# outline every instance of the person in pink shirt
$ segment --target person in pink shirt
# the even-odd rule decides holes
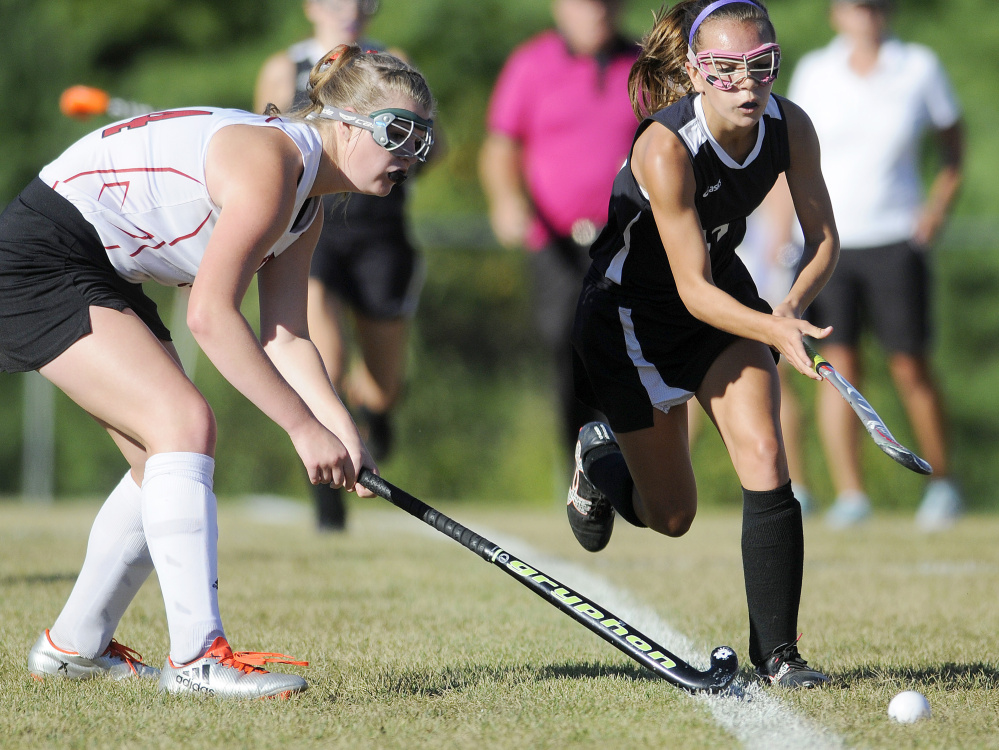
[[[480,177],[489,205],[490,222],[497,239],[505,248],[524,247],[532,252],[536,323],[548,350],[552,352],[561,417],[560,436],[571,453],[581,426],[595,418],[595,413],[574,397],[569,336],[583,276],[589,265],[588,247],[606,221],[612,182],[628,153],[637,123],[628,96],[628,77],[639,50],[637,43],[624,37],[617,26],[622,0],[552,0],[552,12],[556,28],[538,34],[515,49],[506,62],[495,85],[487,115],[487,134],[480,155]]]

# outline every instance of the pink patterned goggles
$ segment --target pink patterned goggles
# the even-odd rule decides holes
[[[692,49],[688,49],[687,57],[691,64],[703,74],[709,84],[718,89],[728,92],[750,77],[760,85],[767,85],[775,80],[779,72],[781,57],[780,46],[775,43],[767,43],[745,53],[739,54],[713,49],[703,50],[695,54]]]

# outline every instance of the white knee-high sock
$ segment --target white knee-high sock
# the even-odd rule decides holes
[[[50,637],[59,647],[76,652],[87,658],[95,658],[105,651],[124,612],[153,568],[143,529],[141,511],[141,490],[132,477],[128,472],[105,501],[92,526],[84,563],[73,589],[61,613],[50,631]]]
[[[149,549],[163,595],[170,637],[170,655],[175,664],[186,663],[202,655],[216,637],[225,635],[219,612],[217,592],[217,506],[213,488],[214,458],[203,454],[178,452],[152,455],[146,462],[142,490],[142,520]]]

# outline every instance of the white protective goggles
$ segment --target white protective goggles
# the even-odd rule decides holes
[[[767,43],[745,53],[740,54],[714,49],[703,50],[695,54],[689,47],[687,57],[690,63],[704,75],[708,83],[719,90],[728,91],[736,87],[749,77],[761,85],[771,84],[778,76],[782,54],[777,43]]]
[[[421,162],[426,161],[433,144],[433,121],[422,117],[408,110],[392,108],[375,111],[368,116],[326,105],[319,113],[309,115],[310,119],[315,117],[340,121],[370,131],[376,143],[389,151],[404,157],[414,157]]]

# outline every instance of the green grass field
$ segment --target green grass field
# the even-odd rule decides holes
[[[318,535],[305,504],[223,501],[220,512],[220,602],[234,649],[278,651],[312,662],[299,670],[311,682],[307,693],[287,701],[242,703],[159,695],[151,683],[34,681],[25,670],[26,652],[40,631],[52,623],[73,584],[97,504],[78,502],[39,507],[11,502],[0,504],[0,598],[0,703],[0,747],[112,747],[633,748],[790,747],[945,748],[999,747],[999,663],[994,640],[999,627],[999,518],[965,517],[953,531],[933,537],[917,534],[908,515],[882,516],[855,533],[828,533],[819,519],[806,519],[805,587],[799,624],[802,654],[834,677],[830,688],[798,694],[747,687],[741,697],[694,698],[661,681],[474,554],[382,500],[354,501],[347,534]],[[441,510],[609,609],[670,649],[701,666],[713,646],[731,644],[745,664],[747,630],[736,513],[711,511],[699,518],[688,536],[675,541],[620,525],[607,551],[592,556],[576,547],[560,509],[551,504],[539,509],[439,503]],[[167,633],[155,576],[141,591],[116,634],[158,667],[167,654]],[[885,714],[889,698],[903,689],[919,689],[931,702],[933,718],[912,726],[895,725]]]

